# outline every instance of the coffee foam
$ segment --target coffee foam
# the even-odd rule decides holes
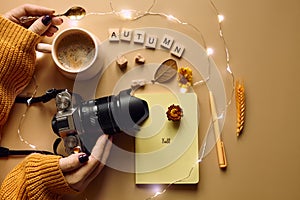
[[[69,70],[80,71],[80,69],[84,69],[87,66],[92,62],[95,55],[95,46],[93,40],[87,35],[83,33],[77,32],[78,33],[73,33],[68,35],[59,42],[57,46],[57,58],[59,62],[60,62],[62,66]]]

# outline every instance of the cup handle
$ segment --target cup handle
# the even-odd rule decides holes
[[[38,43],[36,47],[36,50],[43,53],[51,53],[52,49],[52,45],[50,44],[42,43]]]

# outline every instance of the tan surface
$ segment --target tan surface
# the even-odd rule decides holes
[[[216,0],[215,3],[225,18],[223,25],[226,39],[231,52],[231,66],[235,76],[245,80],[247,112],[246,125],[243,135],[237,140],[235,133],[235,107],[233,103],[229,108],[227,119],[223,133],[223,139],[225,143],[228,162],[228,167],[226,171],[222,171],[218,168],[216,152],[212,151],[200,165],[200,183],[196,185],[172,186],[160,199],[250,199],[300,199],[300,159],[298,122],[300,96],[298,87],[300,83],[299,75],[300,29],[298,25],[300,18],[300,2],[296,0],[284,1],[260,0],[246,1],[224,1]],[[191,23],[203,31],[209,46],[215,47],[215,60],[221,72],[225,72],[224,63],[224,57],[218,37],[216,19],[208,1],[198,1],[194,0],[180,1],[158,0],[152,11],[170,14]],[[139,187],[134,184],[134,174],[125,173],[106,168],[103,172],[78,199],[138,199],[145,199],[154,193],[154,186],[143,186]],[[30,108],[22,128],[22,136],[40,148],[51,150],[54,137],[49,122],[55,112],[54,102]],[[36,76],[39,94],[52,87],[59,88],[72,87],[72,82],[64,78],[56,69],[49,54],[38,60]],[[23,104],[15,106],[0,144],[15,149],[29,148],[17,137],[17,129],[20,118],[26,108]],[[98,11],[103,12],[111,10],[108,1],[59,1],[32,1],[27,2],[39,4],[55,8],[58,13],[63,12],[71,5],[79,4],[85,7],[90,12]],[[127,26],[118,22],[106,24],[92,16],[80,25],[95,33],[102,41],[107,35],[107,28]],[[128,1],[115,0],[111,1],[116,10],[123,8],[146,10],[150,6],[150,1],[142,0]],[[0,180],[19,162],[21,158],[0,159],[1,172]],[[25,2],[20,0],[13,1],[2,1],[0,11],[2,13]],[[110,94],[113,86],[104,85],[100,94]],[[116,138],[116,142],[122,143],[121,139]]]

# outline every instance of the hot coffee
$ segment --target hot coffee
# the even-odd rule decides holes
[[[84,33],[80,32],[76,32],[68,35],[61,39],[61,40],[57,45],[57,58],[61,65],[67,69],[76,71],[80,71],[80,69],[83,69],[88,66],[93,62],[93,58],[95,57],[95,45],[93,41],[90,36]]]
[[[68,78],[72,79],[85,80],[95,76],[102,68],[102,60],[98,59],[99,53],[99,48],[100,42],[96,36],[90,32],[81,28],[76,27],[66,29],[58,33],[54,38],[52,44],[39,43],[36,48],[39,52],[49,53],[51,52],[53,60],[57,67],[60,72]]]

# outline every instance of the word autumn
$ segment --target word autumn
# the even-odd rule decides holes
[[[145,45],[145,47],[150,49],[154,49],[156,48],[158,43],[159,43],[159,39],[157,35],[152,34],[148,34],[144,31],[143,30],[121,29],[121,32],[120,30],[116,28],[117,29],[109,29],[109,41],[112,42],[116,42],[123,41],[130,42],[132,39],[134,43],[138,44]],[[181,58],[185,48],[181,43],[176,42],[172,36],[165,34],[160,42],[160,46],[165,49],[169,50],[171,54],[179,58]]]

